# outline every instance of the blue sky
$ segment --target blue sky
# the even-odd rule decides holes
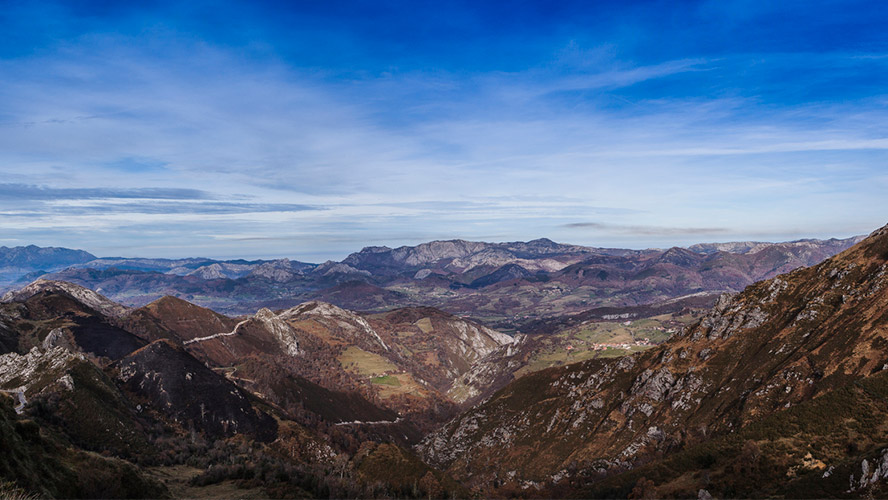
[[[750,239],[769,241],[864,234],[888,222],[884,202],[888,181],[888,3],[851,1],[565,2],[375,2],[3,2],[0,25],[0,245],[38,244],[83,248],[97,254],[134,256],[287,257],[310,261],[338,259],[366,245],[398,245],[453,238],[492,241],[526,240],[543,237],[570,243],[635,248]]]

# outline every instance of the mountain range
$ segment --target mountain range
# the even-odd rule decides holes
[[[804,240],[782,243],[743,242],[695,245],[688,248],[636,250],[599,248],[560,244],[544,238],[528,242],[488,243],[457,240],[431,242],[411,247],[368,247],[337,262],[330,261],[317,265],[284,259],[269,261],[190,259],[150,259],[96,258],[84,252],[22,247],[6,251],[19,256],[3,269],[17,269],[16,284],[7,279],[8,290],[39,278],[71,282],[99,292],[124,305],[140,307],[168,294],[228,314],[246,314],[263,307],[286,308],[317,299],[349,309],[382,311],[405,306],[433,306],[452,313],[474,317],[507,330],[516,330],[529,321],[578,313],[595,307],[632,306],[659,302],[694,294],[708,293],[710,306],[721,292],[737,292],[753,282],[816,263],[860,241],[861,237],[844,239]],[[46,252],[58,257],[54,260],[37,258]]]
[[[204,279],[144,269],[99,268],[95,258],[8,292],[0,304],[0,391],[0,443],[0,493],[66,497],[198,497],[202,496],[339,497],[771,497],[883,496],[888,475],[888,313],[888,225],[864,238],[772,244],[736,243],[645,251],[588,249],[542,241],[502,244],[439,242],[397,249],[370,247],[339,262],[318,265],[239,263],[268,275]],[[65,276],[119,276],[122,283],[214,283],[219,293],[259,283],[323,283],[310,300],[267,298],[248,313],[232,315],[174,296],[119,302],[105,292],[54,278]],[[353,309],[318,299],[319,294],[365,301],[372,291],[418,297],[426,282],[452,293],[442,308],[419,304]],[[513,307],[512,312],[542,306],[543,313],[469,317],[457,306],[472,298],[475,313],[516,302],[532,287],[541,298],[547,287],[561,287],[563,294]],[[576,293],[601,296],[581,309]],[[340,274],[365,277],[360,281],[337,281]]]

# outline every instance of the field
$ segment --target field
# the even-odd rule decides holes
[[[371,383],[381,385],[388,385],[397,387],[401,386],[400,380],[396,377],[391,375],[384,375],[386,376],[375,377],[371,379]]]
[[[339,361],[343,368],[354,373],[369,377],[380,376],[399,370],[396,366],[381,356],[363,350],[355,346],[349,346],[339,357]]]
[[[387,399],[396,396],[409,395],[420,398],[425,398],[429,396],[428,391],[408,373],[398,373],[375,379],[372,382],[380,388],[379,394],[382,399]]]
[[[553,366],[559,366],[597,358],[618,357],[649,349],[666,340],[695,319],[691,314],[680,315],[666,314],[658,316],[635,320],[611,321],[588,321],[580,325],[560,331],[552,335],[540,336],[538,340],[540,346],[532,356],[529,363],[517,372],[517,377]]]

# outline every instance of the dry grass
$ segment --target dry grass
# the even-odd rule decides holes
[[[15,483],[6,481],[0,481],[0,500],[36,500],[40,497],[36,495],[18,487]]]
[[[313,319],[307,319],[303,320],[292,320],[288,323],[295,328],[301,330],[317,337],[321,339],[325,342],[331,345],[341,345],[345,343],[342,340],[334,338],[328,327]]]
[[[419,320],[414,324],[425,334],[431,333],[434,329],[430,318],[426,317]]]
[[[397,373],[389,377],[396,380],[399,385],[376,385],[379,389],[379,394],[382,399],[387,399],[396,396],[405,395],[409,395],[420,398],[425,398],[429,396],[428,391],[409,374],[405,373]]]
[[[363,350],[355,346],[349,346],[339,357],[339,361],[343,368],[351,372],[359,375],[371,377],[384,375],[399,369],[396,366],[381,356]]]

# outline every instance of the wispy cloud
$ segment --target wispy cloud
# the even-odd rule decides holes
[[[653,226],[609,224],[594,222],[567,223],[563,227],[570,229],[592,230],[644,236],[678,236],[701,235],[716,235],[730,233],[731,229],[723,228],[683,227],[665,227]]]
[[[182,188],[59,188],[36,185],[2,183],[0,187],[0,199],[7,200],[83,200],[106,199],[142,199],[165,200],[200,200],[209,199],[213,196],[203,190]]]
[[[878,18],[829,5],[813,5],[801,15],[805,22],[768,24],[775,11],[740,2],[628,8],[583,2],[538,10],[530,3],[517,4],[510,18],[483,6],[444,6],[451,18],[427,10],[363,8],[349,14],[299,3],[271,14],[262,7],[236,7],[244,30],[216,30],[166,4],[87,14],[62,4],[23,3],[5,13],[10,41],[0,51],[0,224],[6,237],[101,250],[105,238],[137,249],[162,236],[168,256],[218,244],[216,255],[257,255],[248,242],[265,241],[267,256],[309,252],[322,240],[329,257],[344,256],[360,240],[394,244],[423,237],[529,239],[545,236],[576,243],[639,246],[681,243],[696,237],[740,238],[754,231],[781,234],[841,235],[882,224],[888,142],[888,61],[866,37],[883,31]],[[689,31],[661,21],[665,18],[699,20],[715,15],[726,22]],[[835,25],[856,27],[828,40],[806,39]],[[217,15],[230,17],[235,7],[222,1]],[[834,13],[832,25],[815,13]],[[419,30],[415,16],[428,21]]]
[[[73,205],[65,204],[47,204],[40,208],[30,206],[27,211],[11,209],[0,214],[9,216],[48,217],[63,214],[69,216],[95,216],[111,214],[131,214],[154,215],[187,214],[251,214],[280,212],[287,213],[324,209],[322,207],[294,204],[267,204],[257,203],[211,202],[188,203],[176,202],[169,203],[155,202],[138,202],[136,203],[110,203]]]

